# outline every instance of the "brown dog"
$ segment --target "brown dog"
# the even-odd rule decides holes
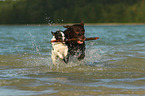
[[[71,56],[77,55],[78,56],[78,60],[80,60],[84,59],[85,55],[85,48],[86,50],[85,46],[85,42],[84,42],[86,38],[84,35],[85,33],[84,25],[83,21],[79,24],[75,24],[71,26],[69,25],[63,26],[66,28],[67,28],[64,32],[66,39],[69,39],[76,38],[77,40],[78,41],[66,42],[66,44],[68,47],[68,54],[66,59],[65,57],[65,62],[67,63],[69,59],[70,55]]]

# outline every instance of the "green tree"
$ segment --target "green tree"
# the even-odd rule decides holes
[[[4,1],[0,1],[0,24],[38,24],[57,23],[72,23],[79,22],[83,20],[87,23],[97,23],[118,22],[116,23],[123,22],[145,22],[145,0],[74,0],[25,0],[2,0]]]

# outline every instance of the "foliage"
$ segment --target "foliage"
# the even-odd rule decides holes
[[[138,22],[142,23],[145,22],[145,0],[0,0],[0,24],[38,24],[57,23],[70,23],[79,22],[83,20],[87,23],[103,23],[118,22],[116,23]]]

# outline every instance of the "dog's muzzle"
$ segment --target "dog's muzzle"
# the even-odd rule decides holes
[[[79,44],[83,44],[86,39],[86,37],[84,36],[80,36],[82,37],[78,39],[77,43]]]

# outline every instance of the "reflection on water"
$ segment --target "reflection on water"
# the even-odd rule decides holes
[[[100,95],[144,95],[145,93],[145,42],[145,25],[135,25],[133,26],[86,26],[86,37],[90,37],[99,36],[101,39],[94,41],[86,41],[87,48],[86,53],[86,58],[82,61],[78,61],[73,58],[68,64],[64,64],[61,62],[59,62],[60,66],[54,67],[51,62],[51,45],[50,40],[52,36],[50,34],[51,31],[55,31],[58,29],[65,30],[60,26],[0,26],[0,87],[0,95],[34,95],[75,96],[85,96],[89,95],[93,96]]]

